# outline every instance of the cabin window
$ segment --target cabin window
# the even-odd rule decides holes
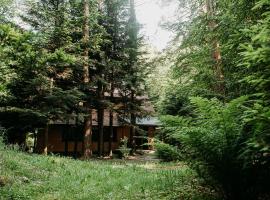
[[[78,141],[76,142],[82,142],[84,137],[83,131],[83,127],[77,126],[66,126],[63,128],[62,137],[62,141],[74,142]]]
[[[98,142],[99,140],[99,136],[98,129],[97,127],[93,127],[92,133],[93,132],[92,138],[93,142]],[[110,128],[108,127],[104,127],[104,142],[109,142],[110,134]],[[117,127],[113,127],[113,136],[112,140],[113,142],[117,142]]]

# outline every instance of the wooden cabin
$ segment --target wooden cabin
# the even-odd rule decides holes
[[[56,122],[49,125],[48,138],[47,152],[57,154],[71,156],[81,156],[83,153],[83,142],[84,136],[83,125],[78,126],[71,122],[67,123]],[[138,129],[136,129],[135,141],[135,145],[137,149],[151,149],[152,147],[151,142],[155,134],[155,131],[158,125],[158,121],[157,118],[151,117],[147,117],[145,118],[137,119],[136,126],[137,124]],[[121,143],[121,139],[125,137],[130,138],[131,128],[127,123],[120,122],[119,116],[114,112],[113,121],[113,127],[112,150],[116,152]],[[92,147],[93,153],[98,152],[98,137],[99,139],[98,130],[97,115],[97,111],[93,110],[92,115]],[[110,132],[109,121],[109,111],[105,109],[104,116],[104,152],[107,153],[109,152],[109,136]],[[42,153],[45,147],[45,134],[41,132],[42,133],[38,134],[36,148],[37,152]]]

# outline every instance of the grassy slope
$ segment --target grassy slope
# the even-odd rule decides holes
[[[208,199],[199,185],[194,177],[194,173],[186,167],[176,168],[167,164],[154,164],[146,163],[142,164],[110,161],[81,161],[64,158],[49,156],[47,157],[39,155],[30,155],[12,150],[4,150],[0,143],[0,199],[25,199],[48,200],[53,199],[58,200],[89,199],[97,200],[102,199],[126,199],[130,200],[135,199]]]

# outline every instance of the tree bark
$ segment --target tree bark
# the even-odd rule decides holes
[[[92,155],[92,113],[90,113],[85,120],[84,127],[84,144],[83,142],[84,157],[85,159],[89,159]]]
[[[77,136],[75,136],[74,147],[74,158],[77,158],[77,154],[78,144],[78,140]]]
[[[65,142],[64,146],[65,156],[68,156],[68,133],[66,129],[65,132],[65,139],[64,144]]]
[[[134,113],[135,111],[133,104],[135,103],[135,94],[134,90],[132,90],[131,95],[131,105],[132,103],[131,117],[130,121],[131,123],[130,138],[131,152],[133,155],[135,148],[135,144],[136,146],[134,138],[136,131],[135,126],[136,128],[136,117]]]
[[[99,99],[98,106],[98,129],[99,137],[98,148],[99,156],[102,157],[104,153],[104,113],[103,96],[103,86],[101,82],[102,81],[98,81],[98,92],[97,90],[98,96],[98,101]]]
[[[225,97],[225,85],[224,74],[222,66],[221,56],[220,45],[217,38],[214,38],[212,42],[213,49],[213,53],[212,56],[215,62],[213,69],[214,71],[215,77],[217,81],[217,83],[215,87],[214,88],[215,92]],[[213,32],[217,24],[213,19],[214,15],[214,4],[213,0],[206,0],[206,5],[207,15],[211,18],[209,23],[209,27]]]
[[[78,116],[76,116],[75,123],[75,129],[73,135],[74,133],[74,141],[75,139],[74,143],[74,147],[73,151],[74,149],[74,153],[73,157],[76,158],[78,157],[78,146],[79,136],[77,131],[78,129],[77,130],[78,124]]]
[[[37,153],[37,133],[38,135],[37,128],[34,132],[34,142],[33,153]]]
[[[48,154],[48,143],[49,127],[49,120],[46,124],[45,130],[44,135],[45,133],[44,137],[45,135],[44,140],[44,148],[43,152],[45,156],[46,155]],[[51,76],[50,81],[50,95],[52,95],[52,92],[54,80]]]
[[[84,4],[84,15],[83,32],[83,48],[84,46],[83,59],[84,63],[83,68],[83,79],[84,83],[88,83],[90,82],[89,73],[89,38],[89,18],[90,14],[89,7],[89,0],[83,0]]]
[[[109,132],[110,130],[109,145],[109,156],[112,157],[113,153],[112,155],[112,150],[113,134],[113,108],[110,109],[109,124],[110,128]],[[114,86],[112,82],[111,84],[110,99],[111,103],[113,102],[114,94]]]
[[[46,155],[48,154],[48,141],[49,127],[49,123],[47,123],[44,131],[44,147],[43,154]]]
[[[83,7],[84,5],[83,13],[84,17],[83,30],[83,46],[84,50],[83,55],[83,81],[85,88],[86,91],[88,91],[90,81],[89,68],[89,18],[90,14],[89,9],[89,0],[83,0]],[[92,114],[91,105],[88,103],[86,103],[85,106],[88,111],[87,116],[84,123],[84,141],[83,146],[85,160],[91,157],[92,155]]]

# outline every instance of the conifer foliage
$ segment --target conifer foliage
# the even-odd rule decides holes
[[[185,160],[211,185],[220,193],[222,199],[269,199],[269,193],[268,189],[270,172],[269,108],[269,60],[270,51],[269,1],[262,0],[248,1],[213,0],[195,1],[179,1],[181,6],[185,6],[188,11],[189,19],[179,18],[175,23],[166,25],[176,32],[175,42],[180,40],[178,47],[169,49],[167,56],[174,55],[171,59],[171,75],[172,83],[164,86],[165,95],[156,101],[161,114],[170,115],[161,118],[164,124],[163,133],[166,142],[177,147],[181,152],[181,157]]]
[[[19,132],[23,134],[36,128],[43,129],[46,135],[49,125],[57,121],[66,122],[72,120],[81,125],[84,124],[84,154],[87,159],[92,155],[92,145],[91,141],[92,133],[92,109],[97,109],[98,116],[99,144],[99,155],[104,156],[104,138],[103,127],[104,109],[110,110],[111,114],[110,126],[113,131],[113,112],[118,112],[124,120],[128,116],[132,115],[133,122],[140,112],[140,102],[135,100],[137,95],[141,94],[144,79],[141,75],[141,69],[138,52],[142,44],[138,42],[139,28],[135,14],[134,1],[122,0],[107,1],[89,0],[80,1],[62,0],[30,0],[25,2],[21,15],[16,17],[21,19],[14,20],[7,7],[13,5],[13,1],[3,1],[0,10],[3,14],[0,19],[4,24],[0,28],[1,45],[0,49],[1,65],[1,84],[0,88],[1,110],[1,125],[12,128],[7,132]],[[114,96],[115,91],[119,93],[124,106],[116,110]],[[14,125],[11,119],[15,117],[19,120]],[[110,94],[109,99],[105,94]]]

